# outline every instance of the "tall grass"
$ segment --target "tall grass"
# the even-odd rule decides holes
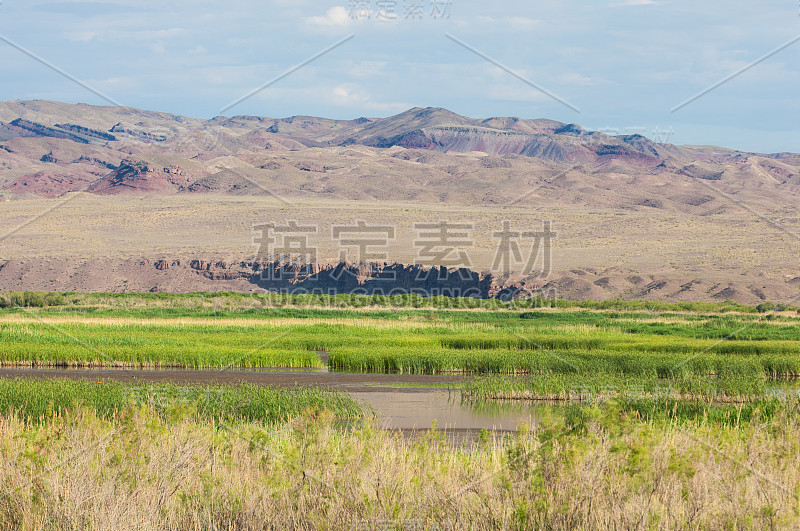
[[[664,379],[634,376],[621,376],[595,373],[588,375],[562,374],[550,374],[532,377],[485,376],[470,380],[463,385],[463,392],[468,399],[525,399],[549,401],[566,401],[589,402],[612,399],[632,400],[649,399],[678,399],[705,402],[742,402],[763,400],[768,394],[767,382],[764,378],[730,374],[720,377],[708,377],[686,374],[670,379]],[[788,388],[784,390],[797,394],[798,389]]]
[[[628,353],[598,349],[588,352],[539,350],[478,349],[472,350],[428,348],[388,347],[370,348],[339,348],[331,351],[329,361],[331,367],[348,371],[391,372],[414,374],[468,373],[479,374],[491,373],[508,374],[569,374],[590,375],[596,373],[649,377],[672,378],[683,374],[712,375],[737,374],[755,378],[766,376],[777,378],[800,376],[800,356],[792,353],[757,356],[705,353],[698,349],[696,355],[689,351],[679,355],[668,351],[632,352]]]
[[[197,309],[203,307],[214,307],[223,310],[251,308],[255,306],[270,307],[379,308],[471,309],[492,310],[521,310],[539,308],[577,308],[599,310],[709,312],[756,312],[756,308],[729,301],[720,303],[686,302],[672,303],[634,300],[580,301],[557,300],[537,297],[507,301],[496,299],[479,299],[467,297],[427,296],[424,292],[393,295],[334,294],[254,294],[230,292],[160,293],[84,293],[10,292],[0,294],[0,307],[38,307],[53,306],[76,307],[99,306],[123,308],[156,306],[176,308]],[[787,310],[796,308],[782,307]]]
[[[338,370],[419,373],[462,372],[489,373],[604,373],[667,377],[683,372],[711,375],[728,372],[762,374],[774,377],[800,376],[800,319],[783,316],[769,321],[749,314],[734,315],[567,311],[541,311],[533,319],[522,313],[498,312],[419,311],[288,309],[270,308],[210,317],[203,309],[185,316],[100,310],[89,312],[37,310],[35,314],[19,310],[0,311],[0,364],[57,365],[117,365],[137,367],[179,366],[189,367],[321,367],[319,351],[328,351],[331,367]]]
[[[0,416],[0,485],[0,527],[7,529],[353,529],[664,529],[796,529],[798,524],[797,493],[800,489],[799,417],[778,413],[771,419],[756,414],[750,423],[691,423],[672,420],[644,422],[634,413],[595,407],[569,409],[566,415],[541,417],[537,425],[507,438],[486,434],[465,450],[434,429],[416,440],[366,426],[341,430],[327,416],[304,416],[281,430],[255,423],[219,423],[188,416],[167,418],[150,410],[133,411],[131,415],[106,417],[81,408],[34,424],[14,416]]]
[[[209,325],[188,325],[172,326],[167,319],[160,325],[104,325],[76,323],[50,323],[33,320],[29,323],[0,323],[0,364],[59,365],[118,365],[138,367],[176,366],[187,367],[320,367],[322,363],[314,345],[302,339],[288,346],[286,342],[276,343],[276,338],[286,331],[279,328],[251,327],[246,328]]]
[[[360,417],[363,409],[347,395],[340,392],[315,388],[286,389],[252,385],[232,386],[181,386],[170,384],[148,385],[127,385],[115,382],[91,382],[62,379],[44,380],[20,379],[0,379],[0,415],[14,415],[37,422],[84,406],[104,417],[113,417],[131,408],[143,406],[159,414],[188,414],[206,419],[250,421],[268,424],[285,421],[298,416],[306,409],[327,410],[341,419]]]

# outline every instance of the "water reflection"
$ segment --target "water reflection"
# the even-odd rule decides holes
[[[377,412],[379,426],[386,429],[398,429],[403,430],[426,429],[434,425],[446,430],[514,430],[521,424],[532,425],[535,419],[533,409],[530,405],[519,403],[470,404],[461,400],[461,393],[426,389],[415,389],[410,393],[408,388],[395,390],[383,388],[375,391],[349,393],[355,398],[369,405]]]

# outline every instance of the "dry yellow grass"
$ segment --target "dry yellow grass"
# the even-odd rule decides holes
[[[18,314],[7,314],[0,316],[0,323],[18,324],[37,323],[58,325],[63,324],[78,324],[104,326],[116,328],[130,326],[151,326],[180,328],[186,326],[238,327],[245,328],[257,327],[272,328],[287,328],[299,326],[326,325],[338,325],[364,328],[387,329],[410,329],[435,327],[437,323],[420,321],[393,321],[364,318],[353,319],[343,318],[268,318],[264,319],[248,318],[203,318],[181,317],[149,318],[106,317],[64,316],[37,316]],[[479,329],[487,326],[482,323],[459,323],[459,327]]]
[[[292,328],[301,326],[332,325],[378,330],[417,330],[444,327],[454,331],[487,330],[495,328],[492,323],[472,322],[443,323],[438,321],[372,319],[367,317],[349,318],[293,318],[289,317],[273,318],[214,318],[192,317],[139,318],[125,317],[91,317],[80,315],[36,315],[34,311],[26,314],[8,314],[0,315],[0,324],[14,324],[16,333],[34,333],[35,329],[29,329],[26,325],[33,324],[56,325],[88,325],[112,328],[141,327],[171,327],[176,329],[188,326],[200,326],[214,328],[230,327],[235,328],[262,328],[269,329]],[[591,328],[583,324],[583,333],[588,333]],[[573,331],[570,326],[556,328],[563,328],[569,332]]]
[[[493,439],[468,450],[455,448],[434,434],[413,442],[398,435],[368,428],[340,432],[325,418],[300,418],[274,431],[259,425],[222,426],[198,422],[187,416],[166,422],[142,411],[132,411],[108,421],[82,410],[37,426],[26,425],[15,418],[0,418],[0,526],[9,529],[254,529],[277,528],[383,529],[388,528],[451,529],[543,528],[554,529],[779,529],[797,527],[800,480],[800,426],[786,419],[732,428],[691,425],[656,426],[622,421],[611,427],[590,426],[588,434],[572,435],[540,427],[509,440]]]

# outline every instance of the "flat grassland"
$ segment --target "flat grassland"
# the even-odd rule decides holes
[[[39,302],[43,307],[13,306],[0,311],[0,365],[41,367],[212,368],[328,368],[333,371],[414,374],[461,374],[471,376],[463,391],[467,399],[518,399],[548,401],[587,401],[587,396],[605,395],[627,400],[633,409],[667,401],[701,403],[686,410],[686,416],[706,413],[708,404],[749,404],[749,409],[770,401],[800,374],[800,316],[794,311],[760,313],[743,305],[694,303],[650,305],[635,302],[565,303],[566,308],[535,308],[536,301],[497,302],[468,299],[362,296],[252,296],[233,294],[155,295],[104,295],[8,294],[8,301]]]
[[[800,316],[793,312],[756,313],[746,306],[694,304],[662,305],[662,311],[624,309],[641,307],[635,303],[618,303],[618,309],[592,309],[592,302],[569,308],[526,308],[526,302],[506,304],[466,299],[439,299],[439,305],[426,308],[423,299],[359,297],[364,308],[330,307],[351,304],[346,298],[318,298],[319,307],[300,307],[299,303],[313,304],[316,299],[308,298],[278,307],[274,298],[224,296],[209,294],[165,297],[160,305],[142,306],[143,295],[62,297],[58,305],[40,308],[12,307],[0,311],[0,363],[11,365],[48,365],[158,367],[321,367],[320,352],[327,354],[330,367],[337,370],[432,374],[454,372],[481,374],[535,374],[608,375],[665,378],[683,377],[688,375],[739,378],[788,378],[800,375]],[[462,302],[473,306],[472,310],[457,309]]]
[[[344,393],[322,389],[120,383],[61,380],[0,379],[0,484],[0,528],[206,528],[215,529],[308,528],[567,529],[580,528],[788,528],[799,524],[800,405],[793,379],[800,371],[800,318],[795,311],[765,312],[730,304],[573,303],[564,308],[536,308],[532,302],[383,299],[372,297],[255,297],[235,294],[149,295],[26,294],[5,300],[27,303],[0,309],[0,362],[19,365],[121,365],[131,367],[322,367],[326,359],[330,370],[465,374],[461,398],[475,408],[507,400],[538,401],[535,423],[508,434],[482,432],[472,441],[456,442],[434,426],[418,439],[376,428],[369,411]]]

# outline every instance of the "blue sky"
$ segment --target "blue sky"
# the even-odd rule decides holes
[[[339,118],[392,115],[413,106],[438,106],[472,117],[507,116],[556,119],[610,132],[638,132],[684,144],[713,144],[761,152],[800,151],[800,41],[792,45],[674,113],[675,106],[800,35],[800,5],[797,0],[744,0],[468,1],[397,0],[345,1],[270,0],[266,1],[142,0],[0,0],[0,35],[19,44],[124,105],[208,118],[218,115],[223,107],[347,36],[356,37],[224,113],[279,117],[302,114]],[[104,100],[1,41],[0,100],[39,99],[105,104]],[[576,112],[445,37],[446,32],[581,110]],[[421,18],[405,18],[415,4],[422,4]]]

